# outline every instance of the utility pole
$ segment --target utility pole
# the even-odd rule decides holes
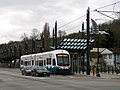
[[[90,37],[90,8],[88,6],[87,13],[87,70],[86,74],[89,75],[90,75],[90,47],[89,43]]]
[[[84,40],[84,21],[82,24],[82,37]]]
[[[57,20],[55,23],[55,49],[57,49]]]
[[[82,63],[82,73],[84,74],[85,69],[84,65],[85,67],[85,53],[83,49],[82,52],[82,56],[83,54]],[[82,24],[82,39],[86,38],[84,36],[84,29],[85,31],[84,26],[84,21]]]
[[[97,52],[98,56],[97,57],[97,69],[96,76],[99,77],[100,77],[100,72],[99,74],[100,69],[100,65],[99,56],[100,56],[99,49],[99,32],[98,35],[97,40],[98,38],[97,47]]]

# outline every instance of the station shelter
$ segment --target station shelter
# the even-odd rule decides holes
[[[86,70],[86,61],[87,63],[86,57],[87,43],[87,39],[70,39],[66,38],[64,39],[60,42],[60,43],[58,47],[58,49],[62,49],[66,50],[70,53],[71,61],[71,72],[74,73],[83,73],[83,75]],[[93,45],[94,40],[91,40],[90,38],[89,43],[91,49],[92,47],[92,43]]]

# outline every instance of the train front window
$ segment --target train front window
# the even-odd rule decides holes
[[[66,54],[57,54],[57,62],[59,66],[68,66],[69,64],[69,56]]]

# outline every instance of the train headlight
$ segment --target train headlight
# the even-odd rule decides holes
[[[59,69],[64,69],[64,67],[59,67]]]
[[[59,69],[69,69],[69,67],[59,67]]]
[[[67,67],[65,67],[65,69],[70,69]]]

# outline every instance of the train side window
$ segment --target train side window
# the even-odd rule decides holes
[[[29,64],[27,63],[29,62],[25,61],[25,66]]]
[[[44,60],[44,67],[46,64],[46,60]]]
[[[47,58],[47,65],[51,65],[51,58]]]
[[[35,61],[35,65],[38,66],[39,65],[39,61],[37,61],[39,60]]]
[[[43,60],[40,60],[39,62],[39,66],[43,66]]]
[[[34,64],[34,60],[32,60],[32,67]]]
[[[30,61],[28,61],[28,65],[31,65]]]
[[[56,65],[55,59],[53,59],[53,65]]]

